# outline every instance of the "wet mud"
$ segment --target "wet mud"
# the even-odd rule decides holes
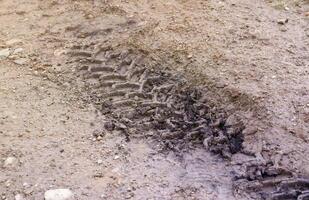
[[[92,53],[90,53],[81,47],[81,50],[75,50],[69,53],[73,57],[80,57],[80,63],[78,69],[78,74],[86,80],[86,87],[100,112],[108,117],[108,121],[104,122],[104,132],[108,131],[119,130],[129,137],[136,135],[143,135],[147,137],[154,137],[170,149],[178,149],[185,145],[191,141],[199,142],[212,152],[220,155],[226,158],[231,158],[231,155],[242,151],[243,136],[242,132],[244,128],[242,122],[231,124],[231,120],[224,111],[217,110],[210,105],[207,95],[207,91],[199,87],[190,85],[186,79],[180,74],[167,69],[154,68],[148,67],[142,54],[135,54],[127,50],[117,52],[110,50],[104,51],[100,49]]]

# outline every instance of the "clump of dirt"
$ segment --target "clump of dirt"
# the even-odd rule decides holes
[[[255,161],[243,163],[241,167],[242,169],[238,171],[240,173],[234,176],[234,190],[235,196],[243,194],[245,192],[249,193],[251,197],[260,199],[269,199],[273,200],[286,199],[308,199],[309,197],[308,188],[309,190],[309,181],[308,177],[304,177],[284,168],[279,167],[275,165],[272,161],[262,162],[258,162],[257,160],[253,160]]]

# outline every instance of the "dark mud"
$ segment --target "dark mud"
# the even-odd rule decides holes
[[[309,199],[308,192],[309,186],[308,177],[303,177],[286,169],[276,166],[271,161],[265,162],[258,162],[257,160],[253,160],[255,161],[243,163],[240,170],[235,174],[234,181],[235,196],[241,195],[245,192],[249,193],[251,198],[258,199],[266,199],[277,200],[281,199],[288,200],[296,199],[298,200],[305,199]]]
[[[203,144],[213,153],[219,154],[225,158],[231,158],[231,155],[242,151],[243,134],[244,124],[240,121],[235,123],[231,117],[229,118],[226,113],[211,106],[205,89],[192,86],[188,82],[183,76],[168,69],[161,69],[161,67],[148,67],[143,54],[135,54],[126,50],[117,52],[110,50],[105,50],[99,49],[92,54],[82,48],[81,50],[75,50],[69,53],[73,57],[78,58],[81,64],[78,67],[78,73],[86,80],[86,87],[100,112],[109,118],[104,124],[105,129],[104,132],[116,130],[120,130],[129,137],[136,135],[143,135],[147,137],[154,137],[166,147],[170,149],[180,149],[191,141]]]

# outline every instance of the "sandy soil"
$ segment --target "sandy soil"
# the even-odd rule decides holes
[[[262,177],[247,170],[245,185],[256,179],[263,185],[255,190],[265,191],[263,182],[269,166],[287,170],[292,177],[307,177],[309,172],[308,144],[309,138],[309,24],[309,6],[307,1],[252,1],[244,0],[222,1],[144,1],[140,0],[128,1],[111,0],[107,1],[86,0],[46,1],[37,0],[17,1],[0,0],[0,153],[3,164],[9,156],[18,160],[8,167],[1,163],[0,174],[0,193],[2,199],[12,199],[19,193],[26,199],[44,199],[45,190],[56,188],[69,188],[74,192],[76,199],[248,199],[262,198],[258,195],[244,195],[248,190],[247,186],[239,192],[235,189],[235,167],[242,167],[247,159],[256,161]],[[82,60],[73,56],[76,50],[92,58],[104,60],[106,56],[113,61],[102,61],[109,66],[118,59],[112,53],[130,50],[136,56],[146,57],[143,62],[157,70],[169,68],[174,74],[181,74],[193,85],[208,91],[207,95],[216,106],[231,116],[236,116],[244,125],[242,151],[235,153],[227,159],[206,149],[200,144],[188,144],[178,151],[162,151],[159,140],[141,135],[131,137],[128,143],[127,136],[118,132],[106,133],[100,138],[93,136],[94,131],[105,131],[102,124],[111,116],[100,113],[94,100],[96,81],[86,79],[79,71]],[[9,51],[9,55],[1,56],[1,50]],[[297,190],[309,190],[308,184]],[[286,175],[280,172],[276,178]]]

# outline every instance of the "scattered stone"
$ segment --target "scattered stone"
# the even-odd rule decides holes
[[[11,186],[12,182],[11,180],[7,180],[5,183],[5,186],[9,188]]]
[[[103,138],[105,134],[103,130],[99,129],[97,129],[93,131],[93,136],[98,139],[100,136],[101,140]]]
[[[283,25],[287,23],[288,23],[289,20],[287,19],[279,19],[277,22],[278,24]]]
[[[25,187],[25,188],[29,187],[29,184],[25,182],[23,183],[23,187]]]
[[[104,128],[109,131],[113,131],[115,128],[115,124],[114,123],[109,121],[110,122],[105,122],[104,124]]]
[[[281,32],[286,32],[288,30],[285,26],[281,26],[280,29]]]
[[[98,165],[99,163],[99,165],[103,163],[103,160],[99,159],[97,162]]]
[[[66,50],[62,49],[58,49],[54,51],[54,55],[57,56],[57,57],[62,55],[66,53]]]
[[[209,143],[210,139],[209,138],[205,138],[207,139],[204,139],[203,144],[206,150],[207,149],[208,151],[209,147]]]
[[[10,54],[10,49],[8,48],[6,49],[4,49],[0,50],[0,60],[7,58]]]
[[[22,40],[18,39],[10,39],[12,40],[8,40],[6,43],[7,46],[12,46],[13,45],[22,43]]]
[[[4,162],[4,166],[5,168],[12,167],[16,166],[18,163],[18,159],[14,157],[8,157]]]
[[[101,141],[103,138],[104,137],[98,136],[96,139],[97,141]]]
[[[13,54],[17,54],[23,52],[24,49],[22,48],[18,48],[14,50]]]
[[[24,198],[21,194],[17,194],[16,196],[15,194],[15,200],[24,200]]]
[[[24,58],[20,58],[18,59],[17,59],[13,61],[15,64],[22,65],[26,64],[28,61],[28,60]]]
[[[74,195],[72,191],[68,189],[56,189],[52,190],[49,190],[45,192],[44,197],[45,200],[72,200],[74,199]]]

